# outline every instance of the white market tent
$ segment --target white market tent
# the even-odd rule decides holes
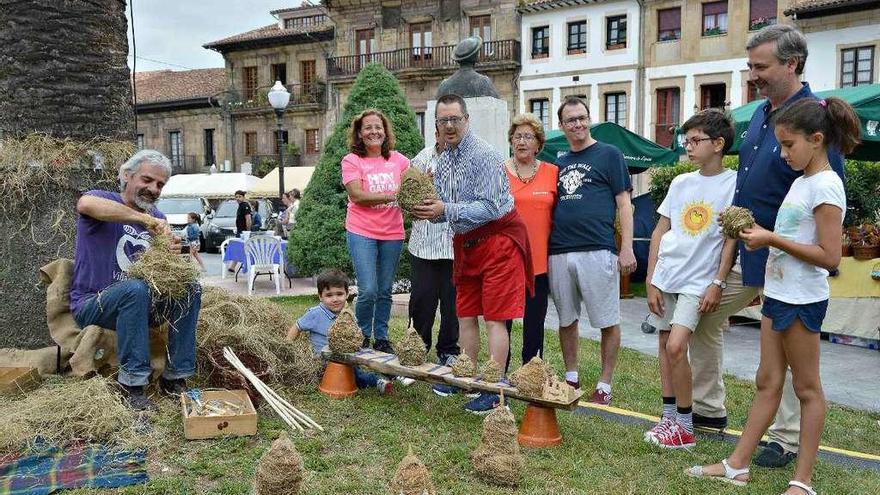
[[[252,175],[241,173],[223,173],[203,174],[179,174],[171,176],[161,192],[161,198],[180,197],[203,197],[207,199],[232,199],[236,190],[243,190],[249,193],[260,179]]]
[[[287,192],[294,188],[296,188],[303,192],[308,184],[316,168],[312,166],[304,166],[300,167],[284,167],[284,191]],[[277,167],[264,176],[248,193],[249,197],[258,198],[271,198],[278,197],[279,193],[279,171]]]

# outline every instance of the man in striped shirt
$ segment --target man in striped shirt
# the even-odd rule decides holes
[[[476,363],[480,345],[478,316],[482,315],[486,323],[490,355],[498,364],[507,362],[509,339],[505,324],[506,320],[523,317],[526,286],[532,291],[534,280],[526,227],[516,212],[505,173],[502,156],[490,145],[470,130],[465,101],[459,96],[450,94],[437,99],[435,124],[446,145],[434,174],[434,180],[440,199],[426,201],[413,212],[416,217],[437,222],[447,221],[454,234],[453,242],[454,256],[453,278],[456,290],[456,312],[459,319],[460,343],[463,351]],[[479,414],[490,412],[499,403],[497,394],[484,393],[465,405],[466,410]],[[448,395],[448,388],[436,386],[434,391],[440,395]]]
[[[432,344],[432,330],[439,301],[441,317],[436,349],[439,364],[445,364],[460,352],[458,343],[459,333],[459,325],[455,311],[455,290],[452,279],[453,267],[452,232],[447,222],[432,222],[428,220],[413,220],[408,247],[410,253],[411,277],[412,286],[409,304],[409,314],[413,326],[421,336],[429,351]],[[412,159],[411,166],[423,172],[432,173],[436,169],[445,144],[440,133],[435,130],[435,145],[427,147]]]

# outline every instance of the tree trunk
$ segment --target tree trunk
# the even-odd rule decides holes
[[[114,139],[134,139],[134,130],[128,65],[126,1],[120,0],[0,0],[0,136],[17,136],[36,131],[81,140],[99,137]]]

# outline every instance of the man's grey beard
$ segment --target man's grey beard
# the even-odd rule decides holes
[[[146,199],[139,195],[135,195],[135,203],[141,210],[148,211],[155,206],[156,201],[150,201]]]

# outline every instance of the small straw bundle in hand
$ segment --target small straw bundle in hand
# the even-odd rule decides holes
[[[421,205],[424,200],[429,199],[438,199],[439,197],[434,186],[432,178],[427,174],[410,165],[401,175],[401,183],[397,193],[397,202],[400,208],[407,212],[412,213],[415,206]]]
[[[408,453],[401,461],[391,482],[391,495],[436,495],[436,489],[430,477],[430,473],[422,461],[413,452],[412,447],[409,447]]]
[[[504,486],[517,486],[521,480],[525,459],[521,452],[517,439],[517,429],[515,419],[512,413],[504,404],[504,398],[502,393],[500,406],[495,408],[485,419],[483,423],[483,430],[480,444],[471,456],[476,472],[488,482]]]
[[[140,254],[138,258],[128,269],[129,276],[144,280],[155,296],[177,300],[184,298],[192,285],[197,283],[200,273],[198,266],[187,258],[182,257],[178,254],[171,251],[171,238],[166,235],[154,235],[151,246]]]
[[[727,238],[738,239],[740,233],[745,229],[752,228],[755,224],[755,220],[750,210],[736,206],[731,206],[724,209],[719,215],[722,225],[722,231]]]
[[[285,432],[273,442],[271,446],[263,455],[259,461],[254,484],[254,495],[298,495],[301,491],[301,486],[303,479],[303,459]]]

